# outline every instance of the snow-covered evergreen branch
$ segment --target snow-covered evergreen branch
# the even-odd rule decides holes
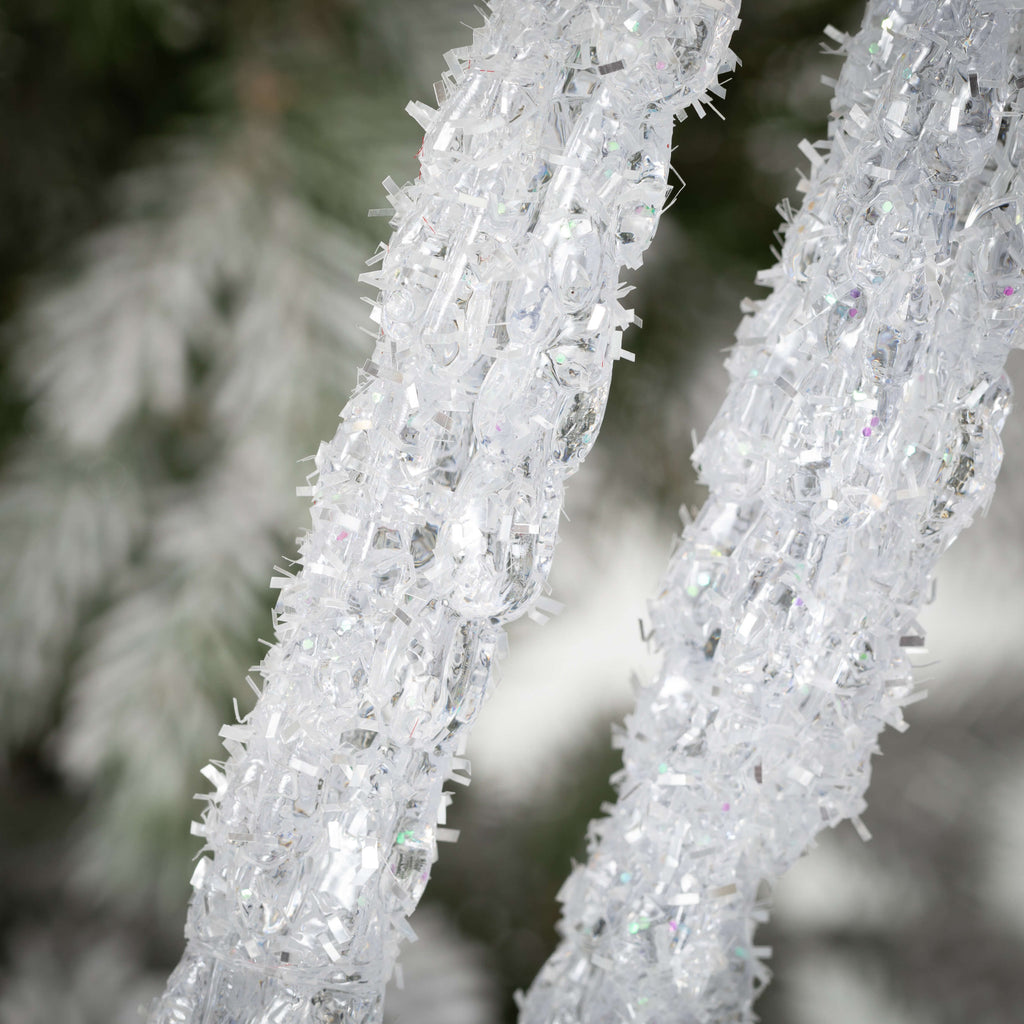
[[[159,905],[171,917],[179,911],[187,838],[167,831],[187,813],[195,786],[187,771],[212,753],[210,730],[244,686],[238,672],[257,658],[256,634],[266,610],[265,571],[297,528],[301,505],[287,494],[303,476],[296,461],[334,416],[338,389],[352,381],[352,366],[370,343],[356,328],[363,309],[354,279],[362,265],[361,240],[309,204],[292,186],[279,138],[201,130],[159,151],[160,158],[130,175],[116,193],[121,219],[88,240],[75,271],[67,279],[43,281],[9,332],[31,408],[33,430],[0,483],[0,564],[19,592],[0,621],[0,645],[5,653],[0,730],[10,745],[51,726],[58,696],[66,699],[53,748],[60,766],[77,786],[95,786],[71,875],[124,908]]]

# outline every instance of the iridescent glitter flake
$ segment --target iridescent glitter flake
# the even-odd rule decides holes
[[[728,365],[732,382],[723,406],[695,456],[711,496],[677,548],[651,612],[664,666],[625,724],[618,803],[609,817],[591,825],[589,862],[576,869],[563,889],[562,942],[522,1002],[521,1024],[620,1024],[624,1022],[715,1024],[754,1021],[751,1003],[769,976],[753,931],[767,916],[762,887],[798,859],[821,829],[851,817],[860,832],[871,755],[883,726],[905,727],[901,709],[914,692],[906,651],[922,642],[915,620],[936,559],[990,501],[1002,453],[999,436],[1011,395],[1003,364],[1021,334],[1024,197],[1020,172],[1024,29],[1020,3],[976,0],[872,0],[857,36],[829,31],[845,56],[827,142],[801,147],[812,163],[802,208],[787,226],[781,261],[759,279],[774,290],[742,321]]]
[[[734,66],[728,43],[736,23],[737,0],[505,1],[465,49],[450,52],[436,110],[415,102],[408,108],[425,129],[419,180],[403,189],[386,180],[395,231],[364,279],[380,291],[372,311],[380,337],[333,440],[321,445],[311,486],[313,525],[302,546],[299,574],[280,577],[276,643],[264,660],[262,697],[243,723],[222,729],[228,760],[205,770],[216,789],[197,831],[208,843],[193,879],[185,955],[150,1017],[154,1024],[373,1022],[381,1020],[381,994],[443,838],[446,778],[466,781],[458,748],[486,693],[506,622],[542,604],[567,475],[574,472],[597,436],[622,330],[633,317],[619,304],[621,267],[638,267],[665,202],[672,120],[690,105],[703,114],[720,72]]]

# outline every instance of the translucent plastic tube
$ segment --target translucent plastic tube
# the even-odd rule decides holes
[[[641,690],[621,738],[624,762],[612,815],[591,825],[589,861],[575,870],[563,890],[562,942],[522,1002],[521,1024],[620,1024],[624,1021],[699,1024],[753,1021],[752,1000],[769,975],[753,931],[767,916],[764,887],[806,851],[818,831],[851,817],[859,831],[872,754],[885,724],[905,728],[900,707],[915,696],[906,650],[923,642],[915,619],[938,556],[990,501],[1002,453],[999,434],[1011,400],[1003,365],[1024,324],[1024,190],[1021,173],[1022,16],[1018,4],[964,0],[872,0],[858,35],[829,32],[845,54],[827,142],[801,147],[812,164],[802,207],[787,226],[781,262],[761,277],[772,294],[750,306],[727,364],[732,380],[723,406],[695,456],[711,496],[678,545],[652,609],[654,635],[664,654],[660,676]]]
[[[596,438],[622,331],[632,317],[620,304],[619,269],[638,266],[664,206],[673,116],[708,102],[720,71],[733,67],[728,42],[737,22],[735,0],[596,3],[507,0],[465,49],[448,54],[449,71],[438,85],[440,109],[409,105],[425,130],[419,180],[401,190],[387,180],[395,233],[365,279],[380,290],[373,312],[380,336],[334,438],[320,447],[311,486],[313,527],[302,545],[300,572],[277,580],[276,642],[261,667],[266,686],[245,722],[222,729],[228,760],[206,770],[216,789],[198,831],[209,847],[195,874],[185,954],[150,1018],[156,1024],[379,1022],[382,992],[442,839],[447,779],[466,782],[458,747],[487,692],[493,662],[504,640],[503,623],[542,604],[566,479]]]

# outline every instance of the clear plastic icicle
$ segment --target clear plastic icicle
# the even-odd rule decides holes
[[[562,940],[522,1003],[521,1024],[718,1024],[753,1021],[752,1000],[769,975],[753,932],[768,913],[763,887],[799,858],[821,829],[852,818],[859,831],[872,754],[884,725],[905,728],[900,708],[914,692],[906,650],[922,642],[915,619],[938,555],[988,506],[1001,458],[1000,432],[1011,396],[1003,365],[1024,324],[1024,183],[1021,179],[1022,4],[979,0],[871,0],[859,34],[828,33],[846,55],[827,142],[801,146],[812,165],[802,208],[787,224],[781,261],[760,279],[774,291],[749,309],[728,362],[731,382],[724,404],[695,456],[711,495],[694,523],[686,528],[652,608],[654,634],[664,654],[657,680],[641,689],[623,734],[618,803],[609,817],[591,825],[589,862],[576,868],[563,890]]]
[[[261,668],[266,686],[244,722],[222,728],[228,760],[205,770],[215,787],[199,830],[209,849],[194,874],[185,954],[150,1017],[153,1023],[370,1024],[381,1019],[382,992],[444,834],[445,779],[466,780],[458,748],[486,693],[506,621],[542,604],[565,482],[594,442],[628,311],[620,307],[619,269],[638,266],[664,205],[673,117],[710,102],[720,72],[734,66],[728,43],[736,24],[737,0],[660,0],[656,3],[504,0],[467,48],[450,53],[436,111],[418,102],[408,108],[425,129],[419,180],[403,189],[386,180],[396,230],[367,281],[381,290],[372,311],[381,333],[335,437],[321,446],[311,487],[313,525],[302,546],[300,572],[279,577],[276,639]]]

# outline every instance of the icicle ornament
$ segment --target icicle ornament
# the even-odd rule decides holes
[[[860,832],[871,756],[884,725],[905,729],[901,706],[916,698],[906,651],[924,641],[915,620],[936,560],[991,499],[1002,452],[999,435],[1011,398],[1003,364],[1020,335],[1024,294],[1024,190],[1020,176],[1024,27],[1020,3],[965,0],[871,0],[859,34],[829,33],[845,55],[827,142],[801,146],[811,165],[802,208],[787,224],[781,261],[759,279],[774,291],[748,309],[727,364],[732,379],[724,404],[694,456],[711,496],[678,545],[651,613],[664,664],[657,680],[641,690],[620,740],[624,761],[615,809],[590,827],[590,862],[576,868],[563,889],[562,942],[522,1001],[521,1024],[716,1024],[753,1021],[752,1001],[769,976],[754,930],[768,916],[762,882],[774,880],[804,852],[820,829],[851,818]]]
[[[632,315],[620,305],[619,268],[639,266],[666,199],[672,120],[691,104],[702,116],[721,73],[735,64],[727,44],[737,23],[735,0],[596,3],[505,0],[465,49],[450,52],[436,111],[417,102],[408,108],[425,129],[419,180],[403,189],[386,179],[395,230],[364,279],[381,290],[371,310],[380,335],[334,439],[320,447],[311,486],[313,527],[301,546],[301,572],[278,576],[277,639],[261,667],[266,684],[252,713],[221,731],[229,758],[205,770],[215,789],[198,831],[212,855],[199,860],[186,930],[187,950],[150,1018],[156,1024],[379,1022],[382,992],[436,855],[436,842],[444,839],[445,780],[467,782],[458,748],[488,689],[505,622],[528,611],[541,612],[566,477],[575,471],[596,437],[621,336]]]

